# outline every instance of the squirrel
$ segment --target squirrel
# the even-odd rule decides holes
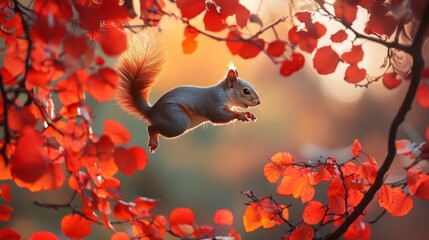
[[[153,153],[159,145],[158,138],[159,134],[167,138],[174,138],[179,136],[207,121],[217,124],[226,124],[236,119],[244,122],[255,121],[256,117],[248,112],[240,112],[235,110],[236,107],[246,108],[255,106],[261,103],[260,99],[254,87],[249,83],[238,77],[238,72],[233,65],[230,65],[225,77],[217,84],[209,87],[189,86],[179,86],[169,91],[160,97],[154,105],[149,104],[149,93],[152,86],[160,72],[165,59],[163,49],[153,37],[147,33],[141,32],[129,37],[127,50],[120,55],[117,61],[117,67],[120,77],[117,92],[117,101],[120,107],[129,113],[147,121],[148,125],[147,129],[149,137],[148,149]]]

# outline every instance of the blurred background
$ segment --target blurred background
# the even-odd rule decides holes
[[[271,156],[280,151],[288,151],[299,161],[306,161],[323,156],[336,156],[340,161],[349,159],[352,155],[350,148],[355,138],[359,139],[365,152],[375,157],[380,166],[383,162],[386,151],[386,142],[389,125],[403,98],[409,82],[403,82],[395,90],[387,90],[379,81],[366,88],[357,88],[343,80],[344,65],[340,64],[335,74],[320,76],[313,70],[310,56],[306,54],[306,62],[303,69],[289,77],[284,77],[279,74],[280,65],[275,65],[262,53],[254,59],[246,60],[231,55],[224,42],[219,42],[200,35],[197,39],[199,48],[191,55],[182,54],[183,24],[166,16],[159,25],[162,29],[160,38],[166,48],[167,62],[158,81],[152,90],[150,97],[152,104],[165,92],[179,85],[195,85],[206,86],[215,84],[223,78],[229,62],[233,61],[241,77],[254,85],[261,96],[262,104],[250,111],[257,116],[257,121],[249,123],[236,122],[222,126],[204,125],[175,140],[160,139],[160,146],[154,154],[147,153],[149,160],[145,170],[127,178],[118,172],[117,177],[121,180],[123,193],[129,199],[141,196],[161,199],[154,213],[166,215],[173,209],[179,207],[189,207],[194,210],[197,222],[202,225],[213,225],[213,215],[217,209],[228,208],[235,214],[234,227],[238,229],[243,239],[280,239],[289,229],[285,224],[268,230],[260,229],[250,233],[244,231],[242,220],[247,200],[239,191],[251,190],[259,197],[272,194],[279,203],[292,204],[290,211],[292,222],[301,222],[302,210],[301,202],[289,197],[275,195],[277,185],[270,184],[264,179],[263,168]],[[12,188],[14,211],[10,223],[0,222],[0,226],[8,226],[27,236],[36,231],[49,230],[62,237],[60,226],[61,217],[70,211],[39,208],[32,204],[33,200],[44,202],[67,202],[72,193],[65,186],[59,190],[33,194],[23,189]],[[373,239],[428,239],[429,203],[414,198],[414,207],[406,217],[392,217],[387,214],[371,227]],[[133,136],[131,144],[146,148],[148,140],[145,123],[123,112],[113,101],[99,105],[92,99],[88,99],[95,117],[93,126],[95,132],[101,134],[103,122],[107,119],[115,119],[128,128]],[[429,122],[429,114],[414,103],[412,108],[399,132],[399,138],[408,138],[418,143],[424,141],[424,133]],[[367,67],[375,76],[387,51],[372,44],[365,44],[365,56],[361,67]],[[288,6],[286,1],[264,1],[260,10],[261,19],[267,24],[283,15]],[[388,181],[402,178],[405,173],[401,168],[409,163],[409,159],[397,157],[388,175]],[[93,226],[93,234],[86,239],[110,239],[111,233],[101,227]],[[382,210],[375,199],[369,208],[367,220],[373,220]],[[326,202],[326,185],[322,185],[316,189],[316,198]],[[259,1],[242,1],[252,11],[258,8]],[[286,36],[289,27],[285,24],[278,29],[280,36]],[[203,21],[201,15],[194,23]],[[114,58],[108,63],[114,65]],[[174,239],[167,235],[166,239]]]

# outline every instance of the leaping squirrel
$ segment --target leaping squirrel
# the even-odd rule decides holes
[[[249,83],[238,77],[238,71],[231,65],[224,79],[217,84],[209,87],[189,86],[179,86],[169,91],[159,98],[155,105],[149,105],[149,95],[150,89],[161,69],[165,59],[163,49],[156,40],[145,32],[132,35],[128,40],[128,49],[120,55],[117,62],[120,78],[117,95],[117,101],[124,110],[138,117],[146,120],[150,124],[147,128],[149,137],[148,147],[152,153],[158,148],[158,134],[168,138],[177,137],[207,121],[217,124],[223,124],[228,123],[236,119],[244,122],[256,120],[255,116],[248,112],[240,112],[235,110],[236,107],[248,108],[259,105],[261,101],[254,87]]]

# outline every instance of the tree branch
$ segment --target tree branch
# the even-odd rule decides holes
[[[6,92],[4,86],[3,77],[4,76],[0,75],[0,83],[1,97],[3,101],[3,122],[4,138],[4,142],[1,148],[1,153],[3,157],[3,160],[7,166],[8,163],[8,157],[6,151],[8,143],[9,145],[10,139],[9,127],[8,118],[8,101]]]
[[[354,210],[336,230],[326,238],[329,239],[337,239],[346,232],[348,228],[362,213],[374,197],[383,184],[385,175],[389,169],[396,155],[396,148],[395,144],[397,132],[399,127],[404,120],[406,115],[411,108],[412,103],[415,97],[420,81],[420,74],[424,67],[424,60],[422,54],[422,47],[425,35],[425,31],[429,24],[429,18],[425,17],[429,15],[429,3],[425,8],[421,16],[422,16],[421,22],[415,36],[413,44],[404,50],[413,57],[412,78],[407,93],[396,115],[391,124],[388,139],[388,151],[384,161],[378,172],[374,183]]]

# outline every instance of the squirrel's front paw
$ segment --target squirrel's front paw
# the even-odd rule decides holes
[[[246,114],[246,117],[251,120],[254,121],[256,120],[255,114],[254,116],[253,114],[249,112],[245,112],[244,114]]]
[[[246,113],[240,113],[237,115],[237,119],[240,121],[244,122],[248,122],[249,120],[249,119]]]

